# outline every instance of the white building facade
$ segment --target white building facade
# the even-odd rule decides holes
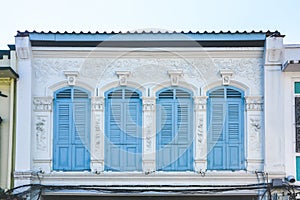
[[[295,165],[289,165],[297,160],[297,153],[291,158],[285,153],[290,152],[288,135],[292,136],[293,125],[283,121],[292,116],[292,107],[284,112],[286,100],[294,102],[294,94],[292,90],[284,91],[282,82],[289,86],[298,81],[294,72],[289,78],[282,70],[282,63],[285,50],[282,43],[283,36],[278,32],[194,33],[144,32],[124,33],[59,33],[19,32],[16,38],[17,64],[20,78],[17,85],[18,93],[17,104],[15,185],[38,184],[45,186],[41,196],[45,199],[69,198],[79,198],[86,195],[105,198],[127,199],[123,196],[147,196],[154,199],[164,199],[171,194],[175,198],[200,198],[258,199],[264,191],[260,186],[273,179],[282,178],[289,174],[295,174]],[[221,188],[226,186],[232,189],[224,193]],[[213,188],[217,189],[211,196],[206,196]],[[283,91],[284,98],[280,95],[273,91]]]

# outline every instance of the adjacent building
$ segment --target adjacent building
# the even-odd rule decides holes
[[[20,77],[17,84],[16,146],[15,179],[15,186],[27,184],[39,184],[42,191],[41,195],[43,199],[73,199],[85,197],[126,199],[146,196],[150,199],[164,199],[172,197],[178,199],[218,199],[256,199],[262,196],[269,180],[281,180],[288,175],[296,175],[296,166],[299,167],[300,159],[294,144],[300,140],[295,138],[298,112],[294,112],[300,90],[300,75],[297,80],[299,60],[299,46],[283,46],[283,36],[278,32],[184,32],[180,33],[163,31],[154,32],[98,33],[76,33],[28,32],[17,33],[16,40],[17,64]]]
[[[16,60],[15,45],[9,45],[10,50],[0,50],[0,113],[0,164],[0,188],[4,191],[13,187],[12,179],[13,180],[13,150],[14,145],[13,144],[15,129],[15,103],[16,83],[18,76],[16,66]]]

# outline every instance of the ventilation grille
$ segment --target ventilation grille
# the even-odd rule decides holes
[[[212,98],[224,98],[224,88],[220,88],[222,89],[215,90],[210,93],[209,92],[209,97]]]
[[[138,93],[132,90],[128,89],[119,89],[117,90],[116,90],[112,92],[110,92],[107,96],[107,98],[112,99],[112,98],[117,99],[121,99],[125,98],[126,99],[138,98],[141,96]]]
[[[159,96],[160,99],[165,99],[182,98],[191,98],[191,94],[183,90],[179,89],[169,89],[167,90],[166,90],[160,93]]]
[[[241,98],[242,96],[240,92],[236,90],[228,88],[227,89],[227,98]]]
[[[56,94],[56,98],[69,98],[70,100],[71,96],[71,89],[66,89]]]
[[[209,97],[212,98],[225,98],[226,95],[226,98],[242,98],[242,96],[241,92],[238,91],[230,88],[223,88],[215,90],[210,93],[209,92]]]
[[[86,92],[76,89],[74,89],[74,97],[72,98],[88,98],[88,94]]]

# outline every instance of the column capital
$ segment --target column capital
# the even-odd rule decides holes
[[[35,112],[48,112],[52,111],[53,97],[47,96],[49,97],[35,97],[33,98],[33,102],[34,108],[33,108]]]
[[[195,96],[194,99],[194,111],[204,111],[206,110],[207,98],[209,97],[205,96]]]
[[[261,96],[245,96],[246,104],[246,110],[249,111],[263,111],[263,97]]]
[[[154,111],[155,109],[156,98],[154,97],[142,97],[143,107],[143,111]]]

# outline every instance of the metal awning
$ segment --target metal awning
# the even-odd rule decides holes
[[[286,61],[282,67],[282,71],[287,72],[300,72],[300,60],[289,60],[287,61]]]
[[[16,79],[20,76],[10,67],[0,67],[0,78],[12,78]]]

